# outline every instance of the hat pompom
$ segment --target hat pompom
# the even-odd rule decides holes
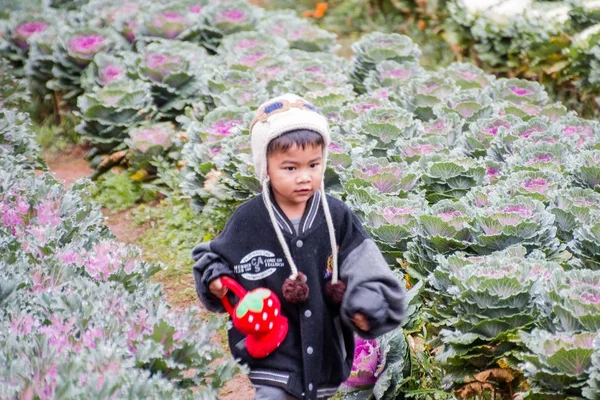
[[[341,304],[344,295],[346,290],[346,286],[344,282],[340,280],[334,285],[330,279],[326,284],[325,289],[325,293],[328,300],[334,304]]]
[[[307,300],[309,292],[309,288],[306,282],[307,278],[303,273],[299,272],[296,279],[286,279],[283,285],[282,289],[284,298],[290,303],[295,304],[299,304],[304,302]]]

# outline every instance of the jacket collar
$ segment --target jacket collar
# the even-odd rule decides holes
[[[321,191],[318,190],[308,199],[306,208],[300,222],[298,234],[300,234],[310,229],[314,224],[318,211],[321,200]],[[295,237],[296,233],[292,223],[276,202],[272,189],[269,191],[272,207],[278,224],[283,232],[287,233]]]

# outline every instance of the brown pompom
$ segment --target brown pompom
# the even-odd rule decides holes
[[[341,304],[344,294],[346,290],[346,284],[340,280],[334,285],[330,279],[326,284],[325,289],[325,293],[328,300],[334,304]]]
[[[309,288],[306,282],[307,278],[303,273],[299,272],[295,280],[290,279],[286,279],[283,285],[282,289],[284,298],[289,302],[293,304],[299,304],[304,302],[307,300],[309,292]]]

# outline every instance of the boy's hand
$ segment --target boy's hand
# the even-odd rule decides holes
[[[365,315],[361,313],[355,313],[353,318],[351,320],[357,327],[363,331],[368,331],[370,330],[370,326],[368,321]]]
[[[220,278],[216,278],[209,283],[209,288],[210,292],[218,298],[221,299],[227,293],[228,289],[228,288],[223,285],[221,280]]]

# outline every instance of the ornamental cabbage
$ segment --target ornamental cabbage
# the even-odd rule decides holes
[[[502,180],[496,183],[497,190],[509,197],[513,197],[517,195],[521,195],[533,198],[547,204],[551,201],[558,191],[567,187],[570,182],[561,174],[551,171],[541,171],[518,171],[508,175]]]
[[[600,192],[600,149],[595,149],[593,150],[584,150],[577,154],[572,156],[569,169],[574,178],[580,185]]]
[[[400,163],[390,162],[384,158],[375,158],[371,157],[369,158],[356,160],[353,167],[347,170],[348,174],[342,173],[341,179],[345,189],[350,190],[357,188],[363,188],[374,195],[383,194],[404,196],[416,186],[419,178],[405,163]]]
[[[484,209],[478,210],[470,226],[471,235],[475,238],[475,243],[470,247],[479,254],[489,254],[494,251],[502,250],[512,245],[519,244],[531,251],[538,249],[549,255],[554,255],[563,250],[556,237],[556,228],[554,224],[554,216],[547,210],[542,202],[522,195],[516,195],[510,199],[500,196],[488,198],[489,202]]]
[[[98,53],[88,67],[84,70],[81,81],[81,85],[84,90],[89,92],[98,87],[102,87],[113,82],[122,82],[129,79],[128,74],[128,70],[132,65],[132,61],[135,56],[134,52],[122,52],[118,56],[102,53]]]
[[[235,0],[226,2],[220,1],[216,1],[203,8],[200,14],[201,20],[200,36],[201,44],[212,53],[216,53],[222,38],[237,32],[254,30],[258,19],[262,14],[262,10],[257,7],[249,5],[246,1]]]
[[[373,151],[373,155],[378,156],[382,156],[396,153],[397,144],[395,143],[400,139],[408,139],[414,137],[419,136],[422,126],[419,121],[414,119],[413,114],[399,107],[381,107],[367,110],[363,113],[355,120],[349,122],[350,134],[364,136],[369,140],[376,140],[376,147]]]
[[[63,98],[73,100],[82,92],[81,85],[81,78],[84,68],[88,66],[92,61],[97,53],[106,53],[115,50],[125,48],[127,45],[124,40],[111,30],[105,30],[86,28],[88,29],[68,30],[63,31],[54,45],[53,59],[54,63],[52,69],[53,79],[47,83],[48,88],[57,91],[66,92]]]
[[[428,279],[432,289],[428,291],[431,298],[430,309],[426,311],[434,322],[441,325],[440,339],[444,344],[444,350],[436,357],[444,366],[446,373],[445,381],[454,388],[472,380],[473,375],[491,368],[495,368],[502,359],[504,366],[518,363],[513,354],[520,346],[517,334],[519,330],[526,329],[534,324],[537,314],[537,297],[543,283],[553,271],[562,269],[558,264],[549,262],[542,257],[525,257],[526,249],[518,246],[484,257],[470,257],[463,253],[459,253],[446,258],[438,257],[439,265]],[[507,368],[510,375],[511,369]]]
[[[452,79],[459,88],[464,89],[482,89],[487,87],[495,81],[495,76],[490,74],[486,74],[485,71],[470,63],[466,63],[454,62],[441,71],[444,76]]]
[[[136,67],[139,78],[151,84],[154,102],[159,111],[160,115],[172,119],[186,107],[196,102],[200,84],[198,78],[205,67],[207,69],[212,61],[205,50],[194,43],[163,40],[147,45],[138,58]]]
[[[288,41],[290,48],[311,52],[322,52],[333,53],[340,47],[336,43],[336,35],[318,27],[303,19],[299,18],[292,13],[272,13],[261,20],[257,27],[257,31],[266,34],[282,38]]]
[[[585,223],[590,224],[593,213],[600,213],[600,194],[590,189],[584,189],[575,187],[558,191],[553,200],[552,208],[550,210],[555,216],[555,224],[558,230],[557,234],[565,243],[573,238],[573,230]]]
[[[484,91],[477,89],[470,89],[457,92],[454,96],[444,100],[441,104],[436,105],[433,110],[435,115],[439,118],[443,118],[448,114],[456,114],[461,118],[469,122],[492,116],[493,112],[493,102],[492,98],[486,95]]]
[[[522,124],[522,119],[511,116],[505,116],[503,117],[482,118],[469,124],[468,129],[465,133],[462,142],[463,146],[469,155],[476,158],[487,156],[490,148],[494,141],[498,147],[498,142],[503,144],[505,143],[501,140],[513,132],[514,128]],[[495,138],[503,138],[499,140]]]
[[[388,88],[393,91],[395,91],[406,86],[413,79],[425,75],[427,71],[416,61],[412,61],[398,62],[390,60],[386,60],[377,64],[375,70],[370,71],[368,76],[364,79],[364,85],[368,93],[380,88]]]
[[[586,268],[596,270],[600,270],[600,212],[594,210],[590,213],[589,222],[585,222],[573,230],[573,238],[568,244],[569,249],[580,259],[573,261],[574,265],[580,268]]]
[[[548,328],[554,331],[565,332],[600,332],[600,271],[592,271],[583,269],[566,271],[560,270],[554,273],[548,283],[548,302],[551,306],[551,312],[549,316]]]
[[[372,205],[357,205],[357,211],[363,217],[364,225],[366,229],[377,244],[388,261],[392,265],[396,263],[396,260],[403,257],[403,253],[407,250],[408,243],[412,241],[417,233],[417,228],[419,217],[423,212],[422,207],[423,199],[416,196],[408,199],[400,199],[389,196],[384,196],[383,200]]]
[[[441,200],[423,213],[419,218],[419,224],[417,228],[417,235],[414,241],[408,243],[405,256],[412,270],[411,274],[419,279],[423,279],[436,268],[438,255],[447,255],[459,250],[467,250],[474,241],[469,229],[471,219],[474,211],[463,203],[450,200]]]
[[[366,91],[364,83],[365,79],[369,76],[370,72],[375,70],[378,63],[388,60],[399,62],[415,62],[421,53],[420,49],[409,37],[395,33],[390,34],[386,34],[379,32],[373,32],[362,36],[360,40],[352,44],[352,49],[355,54],[353,61],[353,65],[351,75],[352,82],[358,93],[362,93]]]
[[[176,3],[173,5],[153,7],[145,13],[144,20],[140,29],[140,33],[144,36],[155,37],[172,40],[173,39],[185,39],[189,29],[199,24],[200,20],[198,14],[190,13],[188,9],[181,4]]]
[[[78,105],[82,121],[76,130],[94,145],[98,146],[98,150],[102,153],[109,151],[118,146],[127,136],[127,130],[135,123],[151,116],[153,112],[152,99],[149,84],[139,81],[128,81],[124,82],[114,82],[107,85],[94,92],[88,92],[78,97]]]
[[[546,105],[549,101],[548,95],[542,85],[536,82],[523,79],[510,79],[502,78],[497,80],[496,80],[488,87],[487,91],[492,98],[498,102],[507,101],[516,105],[527,104],[542,106]]]
[[[531,382],[531,394],[555,395],[563,395],[581,396],[581,386],[586,382],[591,365],[591,359],[593,352],[593,342],[596,336],[596,332],[575,333],[553,333],[535,328],[531,333],[520,332],[519,336],[527,350],[517,355],[522,361],[521,367],[525,375]]]
[[[426,190],[426,198],[430,203],[434,203],[443,199],[457,199],[463,196],[473,187],[482,185],[485,181],[486,177],[486,169],[482,162],[466,157],[462,157],[454,155],[431,154],[421,157],[418,163],[419,167],[422,172],[422,184],[420,188]]]
[[[586,385],[582,390],[582,395],[587,399],[592,400],[596,400],[600,399],[600,336],[597,336],[594,340],[593,346],[594,350],[591,359],[592,364],[589,373],[589,377],[586,383]]]

